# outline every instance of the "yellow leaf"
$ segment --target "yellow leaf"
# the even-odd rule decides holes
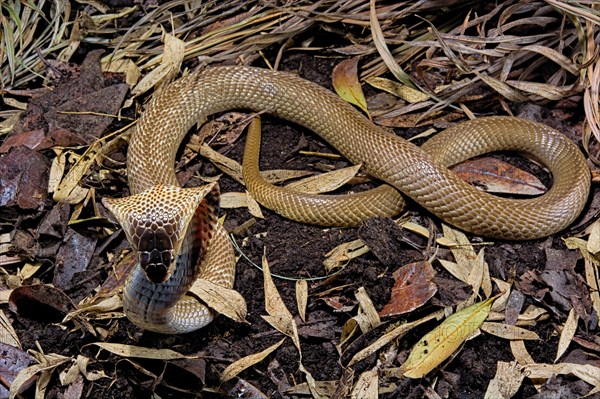
[[[384,78],[378,77],[371,77],[364,80],[372,86],[378,89],[383,90],[404,100],[411,103],[415,103],[425,101],[429,99],[429,96],[421,91],[412,88],[401,83]]]
[[[366,100],[363,93],[361,85],[358,79],[358,72],[357,67],[359,57],[349,59],[345,60],[336,65],[332,74],[332,81],[334,89],[339,96],[346,101],[357,106],[364,111],[368,115]]]
[[[460,346],[464,342],[474,334],[485,320],[490,311],[492,304],[496,296],[485,301],[474,304],[448,317],[443,323],[423,337],[413,348],[407,360],[402,366],[402,370],[405,377],[412,378],[421,378],[424,376],[452,355]]]

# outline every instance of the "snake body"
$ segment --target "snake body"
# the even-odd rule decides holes
[[[140,261],[128,279],[124,291],[124,309],[130,319],[146,329],[168,333],[188,332],[204,326],[212,317],[211,311],[195,299],[184,294],[198,276],[228,287],[232,286],[235,267],[233,253],[222,227],[217,223],[201,223],[202,217],[214,220],[216,188],[181,189],[176,178],[174,168],[176,153],[185,135],[192,126],[212,114],[233,109],[242,109],[268,113],[303,126],[317,133],[353,163],[361,163],[368,173],[400,191],[444,221],[476,234],[504,239],[519,240],[543,237],[561,230],[573,222],[583,208],[589,194],[590,173],[583,155],[568,138],[544,125],[511,117],[482,118],[458,124],[437,135],[420,148],[376,126],[351,106],[329,91],[292,74],[247,67],[228,66],[210,68],[189,74],[168,86],[151,101],[132,134],[128,155],[128,177],[132,197],[104,201],[122,225]],[[487,152],[500,150],[517,151],[531,155],[547,166],[553,175],[553,185],[547,193],[537,198],[520,200],[496,197],[482,192],[459,179],[447,166]],[[246,185],[258,201],[293,219],[312,223],[355,224],[358,220],[373,216],[366,210],[358,219],[347,220],[339,211],[321,203],[318,196],[299,196],[260,181],[256,174],[245,175]],[[198,249],[202,252],[190,258],[189,251]],[[165,203],[164,194],[177,198]],[[398,207],[396,195],[390,207]],[[149,220],[162,220],[161,225],[153,224]],[[204,233],[197,234],[199,222]],[[145,239],[145,229],[153,230]],[[206,202],[197,198],[208,195]],[[157,266],[164,257],[166,264]],[[387,193],[381,201],[389,201]]]

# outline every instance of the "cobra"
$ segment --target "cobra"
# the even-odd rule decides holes
[[[389,185],[359,197],[302,196],[261,181],[259,173],[248,172],[256,161],[245,163],[245,184],[259,202],[294,220],[339,226],[356,224],[365,218],[388,215],[403,207],[402,193],[442,220],[472,233],[501,239],[516,240],[534,239],[556,233],[571,224],[584,207],[590,188],[590,173],[584,157],[575,144],[561,134],[544,125],[512,117],[481,118],[459,124],[438,134],[420,148],[375,125],[351,106],[329,91],[292,74],[248,67],[228,66],[209,68],[192,73],[171,84],[150,102],[133,131],[128,152],[127,167],[131,197],[103,200],[122,226],[139,260],[124,286],[123,301],[124,311],[131,321],[146,329],[163,333],[185,333],[203,327],[215,317],[214,311],[186,292],[199,276],[227,288],[232,287],[235,273],[235,258],[224,228],[217,222],[218,188],[216,184],[195,188],[181,188],[177,182],[174,167],[178,147],[192,125],[215,113],[235,109],[265,112],[308,128],[328,142],[353,163],[362,163],[364,171]],[[459,179],[447,166],[484,153],[501,150],[522,152],[535,157],[548,167],[553,176],[553,185],[545,195],[531,199],[520,200],[498,197],[482,192]],[[246,145],[257,151],[257,138]],[[366,197],[374,202],[366,207]]]

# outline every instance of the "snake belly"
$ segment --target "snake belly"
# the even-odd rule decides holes
[[[359,112],[331,92],[293,74],[248,67],[225,66],[210,68],[192,73],[171,84],[152,99],[132,134],[127,161],[129,185],[132,196],[118,200],[127,203],[128,214],[117,215],[114,199],[106,201],[127,233],[133,212],[137,215],[148,213],[140,206],[152,201],[160,202],[157,187],[179,187],[174,168],[177,151],[185,135],[194,124],[215,113],[236,109],[264,112],[306,127],[322,137],[353,163],[361,163],[367,173],[395,188],[444,221],[466,231],[498,239],[523,240],[547,236],[562,230],[574,221],[586,203],[590,187],[590,172],[582,153],[569,139],[545,125],[512,117],[488,117],[457,124],[433,137],[421,148],[373,124]],[[183,262],[164,275],[166,280],[158,284],[151,282],[138,265],[125,285],[124,306],[128,318],[144,328],[161,332],[188,332],[201,327],[214,317],[208,308],[184,294],[197,277],[218,280],[218,284],[231,288],[235,271],[235,260],[223,228],[216,222],[208,248],[197,266],[184,257],[188,247],[180,242],[192,242],[190,224],[180,227],[187,230],[171,245],[177,250],[172,257]],[[498,197],[483,192],[463,181],[446,168],[450,165],[490,151],[516,151],[533,156],[547,166],[553,177],[553,185],[547,193],[539,197],[521,200]],[[315,223],[310,214],[332,209],[320,204],[318,198],[311,198],[309,207],[294,194],[290,195],[251,176],[244,178],[253,195],[266,206],[296,220]],[[326,215],[323,220],[336,220],[335,225],[343,225],[339,215]],[[188,205],[192,214],[202,205]],[[164,285],[177,288],[162,289]],[[152,205],[157,210],[161,205]]]

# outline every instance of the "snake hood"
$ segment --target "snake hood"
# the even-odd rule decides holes
[[[137,194],[128,197],[117,199],[104,198],[102,202],[114,215],[123,228],[129,241],[137,255],[140,266],[150,281],[157,284],[165,282],[173,273],[178,255],[182,252],[182,246],[188,241],[196,248],[193,252],[198,259],[192,261],[196,263],[205,251],[214,229],[219,198],[219,189],[216,182],[202,187],[184,188],[173,186],[156,186]],[[183,240],[187,234],[193,235],[192,240]],[[208,212],[208,217],[204,218]]]

